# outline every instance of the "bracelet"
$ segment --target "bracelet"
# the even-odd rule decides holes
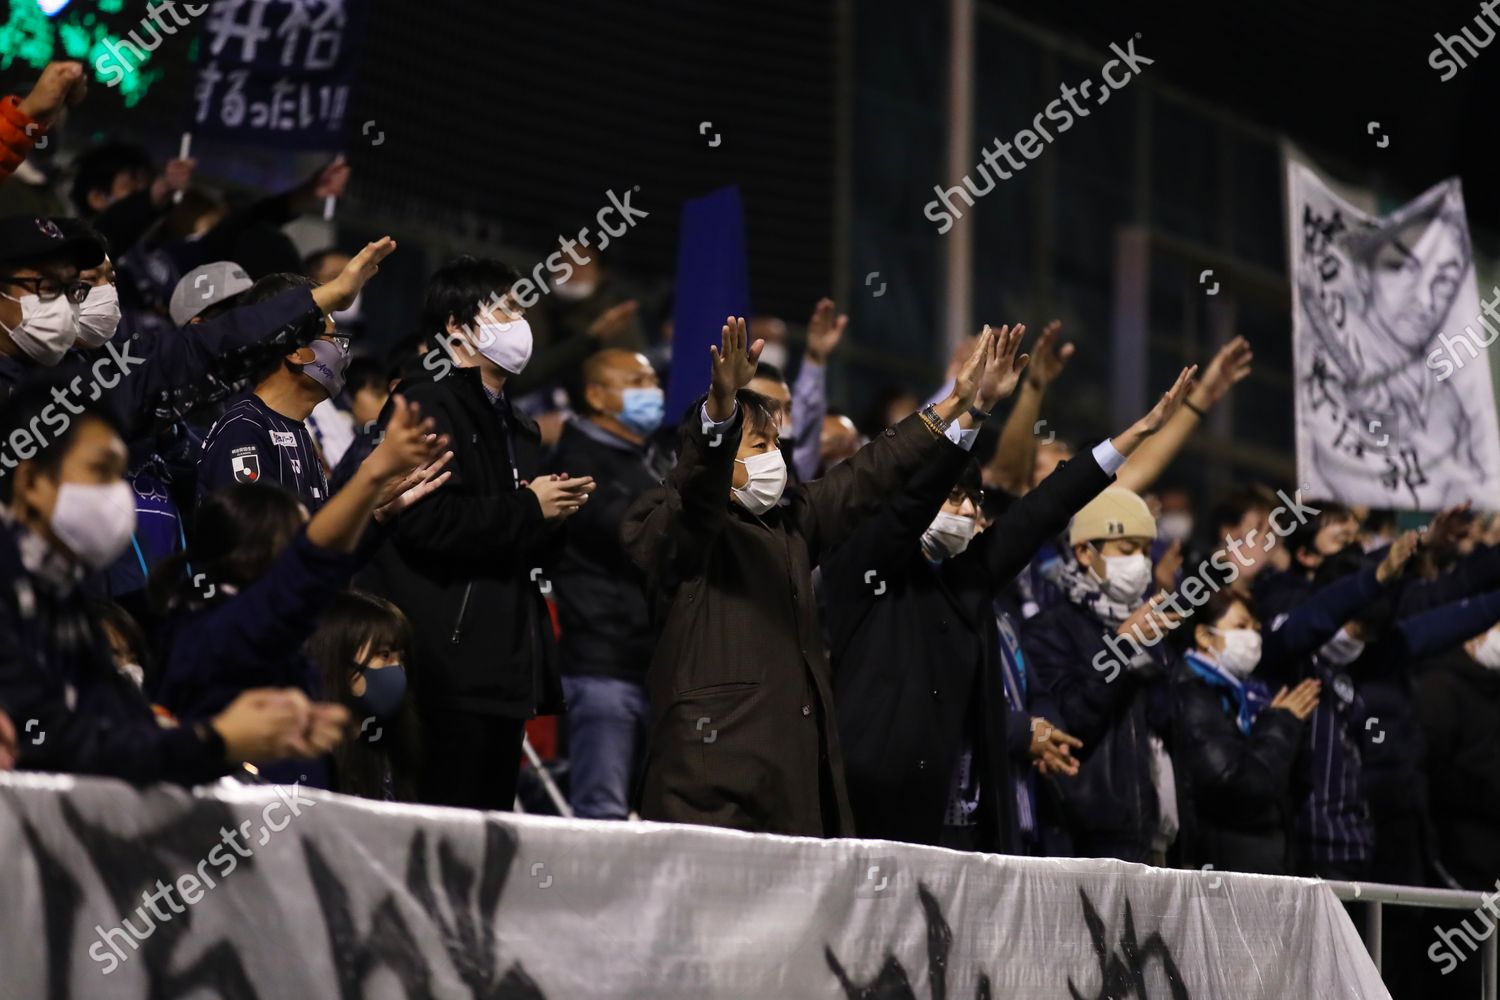
[[[938,416],[933,405],[929,404],[922,408],[919,412],[924,421],[935,434],[942,436],[947,432],[949,422]]]
[[[976,405],[972,405],[968,410],[968,414],[981,424],[986,421],[992,416],[992,412],[987,412]]]
[[[1194,404],[1188,399],[1184,399],[1184,404],[1188,409],[1197,414],[1199,418],[1206,418],[1206,412]]]

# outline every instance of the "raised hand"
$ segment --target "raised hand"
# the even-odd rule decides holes
[[[1383,584],[1398,576],[1417,549],[1423,535],[1415,529],[1404,533],[1396,538],[1389,548],[1386,555],[1376,570],[1377,581]]]
[[[379,502],[390,502],[396,494],[390,492],[414,471],[435,461],[448,444],[446,436],[439,437],[434,431],[435,423],[431,418],[423,419],[419,405],[398,394],[392,400],[394,408],[380,443],[365,460],[361,467],[379,482],[383,494]]]
[[[74,61],[56,61],[48,64],[30,93],[20,101],[20,110],[31,118],[44,125],[49,125],[65,104],[78,104],[86,94],[87,78],[82,63]]]
[[[1016,353],[1024,336],[1025,324],[1019,324],[1013,328],[1006,326],[999,328],[997,357],[995,362],[986,366],[976,397],[975,406],[988,413],[1001,400],[1009,397],[1014,391],[1023,372],[1031,359],[1030,355]],[[993,329],[986,325],[985,330]]]
[[[631,327],[631,322],[638,310],[639,304],[637,300],[632,299],[617,304],[606,309],[591,323],[587,330],[588,335],[602,341],[610,342],[627,333]]]
[[[1112,444],[1122,455],[1129,456],[1148,438],[1161,429],[1181,407],[1195,386],[1196,364],[1182,370],[1173,386],[1161,398],[1152,409],[1122,434],[1112,440]]]
[[[1044,390],[1064,369],[1075,352],[1075,346],[1070,343],[1058,344],[1061,322],[1054,320],[1047,324],[1031,349],[1032,361],[1027,376],[1027,381],[1033,389]]]
[[[186,189],[191,182],[196,164],[194,159],[170,159],[164,166],[161,174],[153,182],[150,189],[150,197],[157,206],[165,206],[171,196]]]
[[[1269,707],[1288,711],[1300,721],[1305,721],[1316,707],[1322,684],[1316,679],[1306,679],[1289,691],[1285,686],[1280,688]]]
[[[727,317],[721,332],[721,347],[710,346],[712,366],[711,383],[708,404],[710,418],[716,422],[727,420],[733,413],[735,394],[752,380],[765,341],[760,338],[746,348],[749,341],[745,318]]]
[[[594,480],[588,476],[575,478],[563,473],[538,478],[526,484],[526,488],[532,491],[536,496],[544,518],[550,520],[568,517],[577,512],[587,500],[596,487]]]
[[[448,449],[430,463],[414,469],[404,477],[390,482],[382,491],[378,499],[373,515],[377,521],[385,521],[399,514],[444,485],[451,477],[451,471],[442,471],[454,457],[454,452]],[[434,435],[433,446],[440,447],[447,441],[447,437],[438,438]]]
[[[954,384],[951,394],[938,408],[939,416],[948,421],[956,419],[974,405],[984,374],[991,364],[997,364],[1001,339],[999,333],[990,327],[985,327],[971,352],[954,377]]]
[[[1442,550],[1451,550],[1467,537],[1476,522],[1472,511],[1472,501],[1468,500],[1461,504],[1442,510],[1434,516],[1427,528],[1424,541],[1429,547]]]
[[[835,304],[832,299],[825,297],[817,303],[808,324],[807,335],[806,360],[819,365],[824,364],[840,342],[848,323],[848,315],[842,314],[834,315]]]
[[[1234,385],[1248,376],[1252,372],[1253,353],[1248,341],[1242,336],[1236,336],[1219,350],[1209,364],[1201,381],[1192,395],[1191,401],[1199,410],[1206,410],[1220,400]]]
[[[387,236],[368,244],[352,258],[335,278],[312,290],[314,300],[325,314],[348,308],[367,282],[378,272],[380,262],[394,252],[397,246],[394,240]]]

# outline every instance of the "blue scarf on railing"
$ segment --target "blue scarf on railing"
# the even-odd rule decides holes
[[[1255,720],[1263,709],[1269,706],[1272,699],[1265,685],[1252,677],[1241,681],[1231,675],[1214,662],[1195,650],[1187,653],[1185,659],[1190,669],[1209,686],[1218,689],[1226,712],[1234,712],[1241,733],[1248,735]]]

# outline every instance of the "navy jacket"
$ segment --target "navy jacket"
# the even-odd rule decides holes
[[[149,433],[193,405],[195,388],[212,374],[273,346],[294,350],[321,330],[322,315],[307,288],[290,289],[259,303],[238,308],[203,323],[159,332],[142,331],[129,338],[119,337],[90,352],[70,351],[57,366],[45,369],[14,356],[0,356],[0,399],[6,396],[25,378],[44,375],[50,383],[61,383],[85,398],[105,401],[125,426],[127,443]]]
[[[9,582],[0,591],[0,707],[9,715],[18,733],[21,768],[115,777],[139,783],[162,781],[195,784],[210,781],[230,771],[222,740],[207,726],[202,737],[194,727],[162,728],[138,688],[113,665],[108,642],[87,613],[80,581],[60,572],[56,555],[44,560],[53,570],[34,574],[24,566],[17,538],[38,552],[42,540],[10,525],[0,527],[0,577]]]
[[[184,721],[216,714],[245,689],[270,686],[299,688],[315,699],[321,695],[321,671],[300,651],[328,604],[345,588],[362,555],[324,550],[310,543],[304,531],[300,532],[260,578],[230,596],[216,593],[208,601],[178,613],[167,625],[167,656],[154,699]]]

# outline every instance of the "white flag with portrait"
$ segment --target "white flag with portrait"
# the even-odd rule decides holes
[[[1312,167],[1287,157],[1289,256],[1292,286],[1298,484],[1309,498],[1391,509],[1434,510],[1472,498],[1480,507],[1493,506],[1500,491],[1500,432],[1486,348],[1500,335],[1500,289],[1481,307],[1461,188],[1457,178],[1442,182],[1386,216],[1368,213],[1339,195]]]

